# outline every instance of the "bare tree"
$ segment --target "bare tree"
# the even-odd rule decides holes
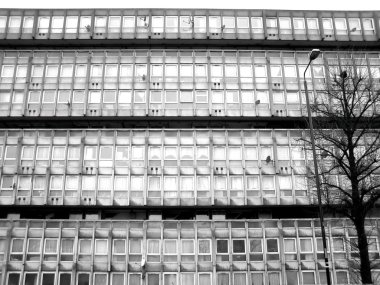
[[[358,269],[361,282],[365,284],[372,284],[371,269],[371,257],[369,253],[370,242],[366,228],[366,218],[371,215],[371,211],[375,206],[380,197],[380,131],[379,127],[380,99],[380,92],[378,84],[374,78],[373,70],[369,72],[363,59],[352,58],[351,54],[345,54],[336,65],[330,66],[327,72],[327,79],[321,91],[317,93],[311,108],[314,113],[314,130],[316,149],[320,156],[318,160],[322,193],[326,207],[349,218],[353,223],[357,236],[356,244],[358,251]],[[310,139],[305,138],[306,143],[310,143]]]

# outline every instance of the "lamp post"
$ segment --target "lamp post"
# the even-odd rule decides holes
[[[308,116],[310,136],[312,147],[313,160],[317,191],[318,201],[319,217],[321,230],[323,247],[324,257],[326,269],[326,276],[327,284],[331,285],[331,281],[327,251],[326,236],[324,224],[322,201],[321,200],[321,188],[319,176],[318,167],[316,156],[316,150],[314,132],[313,121],[311,113],[310,104],[306,79],[306,72],[310,65],[312,61],[318,57],[320,53],[320,49],[313,49],[309,55],[309,62],[304,72],[303,78],[304,80],[304,85],[306,101]]]

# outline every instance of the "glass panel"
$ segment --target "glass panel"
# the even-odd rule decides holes
[[[43,273],[42,284],[43,285],[50,285],[54,284],[55,274],[53,273]]]
[[[62,273],[60,274],[59,285],[71,285],[71,274],[69,273]]]

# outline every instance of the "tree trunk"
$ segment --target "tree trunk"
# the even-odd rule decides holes
[[[355,224],[356,229],[358,238],[358,246],[360,258],[360,272],[361,280],[363,284],[372,284],[371,267],[368,250],[368,245],[367,236],[365,232],[364,221],[364,219],[360,219]]]

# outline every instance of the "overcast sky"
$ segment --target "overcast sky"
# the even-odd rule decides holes
[[[176,0],[122,0],[60,0],[2,0],[0,4],[0,8],[199,8],[232,9],[272,9],[305,10],[380,10],[380,0],[301,0],[251,0]]]

